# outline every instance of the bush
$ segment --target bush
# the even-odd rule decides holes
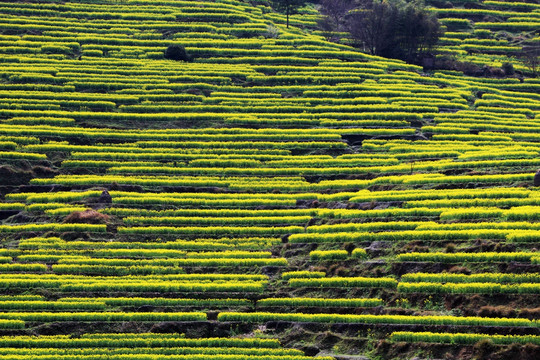
[[[471,76],[483,76],[483,70],[477,65],[473,63],[469,62],[460,61],[450,56],[438,56],[435,61],[435,69],[449,70],[463,72],[463,74]]]
[[[514,68],[512,63],[506,62],[502,64],[502,69],[504,72],[506,76],[510,76],[515,74]]]
[[[478,359],[488,359],[496,349],[496,347],[490,339],[485,339],[478,341],[474,346],[474,352],[478,357]]]
[[[267,38],[278,38],[279,34],[279,29],[273,25],[268,25],[265,34],[264,32],[264,37]]]
[[[167,59],[178,61],[185,61],[187,62],[192,61],[192,57],[188,55],[184,47],[180,45],[169,45],[165,51],[164,56]]]

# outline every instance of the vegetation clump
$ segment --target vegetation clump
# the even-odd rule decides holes
[[[320,24],[324,31],[345,31],[349,33],[354,46],[362,49],[374,55],[404,60],[411,63],[418,63],[424,57],[432,52],[442,33],[442,28],[435,14],[429,12],[421,1],[388,0],[384,1],[362,0],[353,7],[352,2],[337,0],[322,0],[321,5],[321,12],[324,16]]]
[[[173,45],[168,46],[164,53],[165,60],[166,59],[178,61],[182,61],[189,62],[193,60],[191,56],[189,56],[185,49],[182,45],[175,44]]]

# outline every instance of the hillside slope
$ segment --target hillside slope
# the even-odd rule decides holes
[[[540,198],[533,178],[540,165],[540,80],[534,79],[471,77],[451,72],[424,73],[420,67],[364,54],[310,33],[318,16],[312,11],[293,18],[287,30],[284,17],[263,6],[236,1],[82,0],[2,2],[0,8],[2,80],[0,84],[0,239],[0,337],[1,359],[207,359],[307,359],[315,355],[339,358],[357,354],[373,358],[534,359],[539,357],[540,267],[539,238]],[[168,45],[183,45],[192,62],[163,59]]]
[[[538,47],[540,31],[540,4],[534,0],[529,0],[521,2],[494,1],[488,0],[469,0],[454,2],[442,2],[434,0],[427,2],[440,19],[441,23],[446,27],[446,32],[440,42],[440,52],[465,62],[474,64],[480,67],[487,66],[499,68],[505,63],[511,63],[519,73],[531,74],[532,70],[523,60],[522,47],[536,43]],[[476,69],[477,73],[483,69]]]

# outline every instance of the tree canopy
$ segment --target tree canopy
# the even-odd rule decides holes
[[[437,18],[425,9],[423,2],[416,0],[409,1],[403,0],[364,0],[357,2],[342,0],[322,0],[321,5],[321,12],[324,16],[323,23],[326,30],[340,31],[344,30],[348,32],[355,46],[362,48],[372,54],[392,58],[396,58],[415,63],[421,55],[431,52],[441,34],[441,27]]]
[[[298,9],[306,4],[307,0],[271,0],[273,8],[277,11],[282,12],[286,14],[286,23],[287,29],[289,26],[289,16],[296,13]]]

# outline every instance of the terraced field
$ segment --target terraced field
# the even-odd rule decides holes
[[[202,359],[303,360],[319,354],[323,359],[367,358],[532,359],[540,358],[540,194],[533,178],[540,165],[540,80],[533,79],[470,77],[451,72],[424,73],[422,67],[368,55],[326,40],[314,31],[318,13],[310,6],[291,18],[291,26],[262,2],[142,0],[6,1],[0,5],[0,195],[0,289],[0,360],[45,359]],[[184,45],[193,62],[164,60],[163,53],[172,44]],[[528,20],[539,13],[532,2],[523,7]],[[509,3],[484,1],[503,9]]]
[[[485,65],[499,67],[506,62],[514,64],[515,69],[521,72],[528,72],[532,71],[520,59],[520,55],[523,45],[532,44],[540,42],[538,31],[540,27],[540,3],[536,1],[502,1],[480,0],[463,0],[448,2],[436,0],[430,0],[426,2],[432,6],[432,10],[436,13],[447,30],[440,43],[440,51],[461,60],[473,63],[480,66]]]

